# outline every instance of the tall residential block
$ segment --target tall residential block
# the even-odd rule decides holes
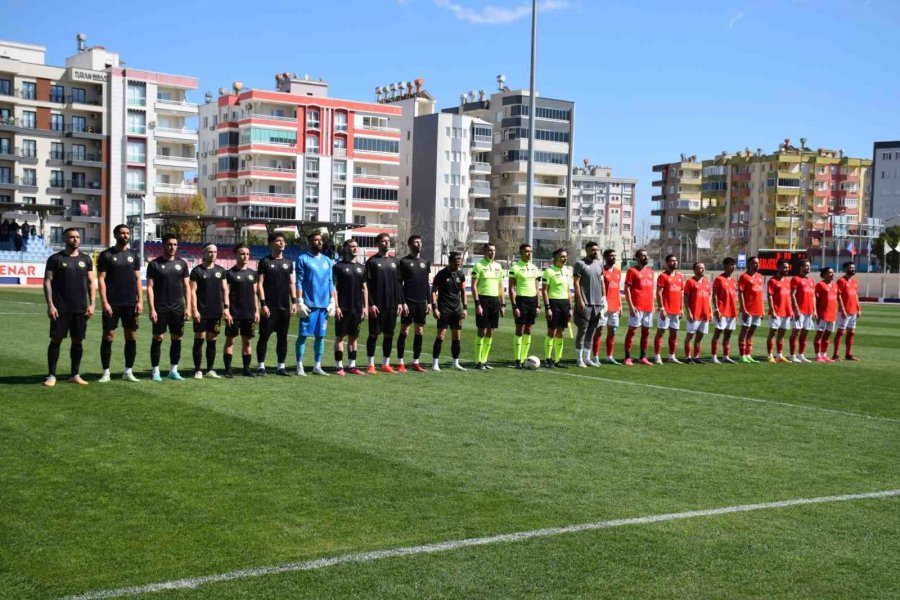
[[[651,200],[660,204],[650,214],[659,217],[659,222],[651,226],[651,229],[660,231],[661,246],[666,254],[675,253],[684,236],[691,236],[696,227],[696,221],[686,218],[700,213],[701,207],[701,190],[703,165],[698,161],[696,156],[689,156],[682,154],[680,160],[676,162],[654,165],[653,171],[660,174],[659,179],[654,180],[652,186],[660,188],[658,193],[652,196]]]
[[[900,141],[883,141],[874,143],[873,154],[871,212],[871,216],[884,220],[887,226],[900,225]]]
[[[634,219],[637,179],[613,177],[611,167],[592,165],[585,159],[583,167],[576,167],[573,171],[570,221],[573,233],[587,239],[597,241],[604,249],[609,248],[615,249],[622,256],[632,256],[634,249]]]
[[[186,100],[185,92],[197,88],[197,79],[125,68],[118,55],[101,47],[85,48],[83,35],[77,35],[77,53],[67,58],[63,67],[45,65],[45,47],[13,42],[0,42],[0,202],[63,206],[64,214],[47,217],[44,233],[51,243],[62,243],[62,231],[69,226],[80,229],[85,246],[109,244],[112,239],[112,226],[139,214],[142,202],[149,211],[154,210],[157,196],[195,193],[196,151],[197,132],[184,121],[196,116],[197,108]]]
[[[256,89],[244,90],[241,82],[235,82],[230,91],[220,87],[218,99],[207,93],[207,102],[200,107],[200,188],[211,214],[261,219],[261,223],[250,228],[264,232],[262,220],[270,218],[293,219],[315,222],[351,222],[364,226],[351,233],[368,252],[374,251],[376,235],[380,232],[397,234],[400,130],[389,123],[390,118],[401,114],[401,108],[382,104],[330,98],[326,81],[284,73],[275,76],[275,91]],[[224,229],[217,234],[228,235]]]

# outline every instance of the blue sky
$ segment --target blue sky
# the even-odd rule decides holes
[[[616,175],[640,178],[638,215],[649,218],[653,164],[677,159],[681,152],[707,157],[748,147],[772,151],[783,138],[808,138],[810,146],[843,149],[852,155],[871,157],[873,141],[900,139],[900,78],[900,3],[892,0],[746,0],[710,2],[543,0],[539,36],[538,89],[542,95],[576,101],[575,159],[612,166]],[[50,63],[59,64],[75,49],[75,33],[86,32],[89,44],[118,51],[132,67],[200,77],[201,87],[194,99],[238,79],[248,87],[272,88],[275,72],[290,71],[327,79],[334,97],[371,100],[376,85],[422,77],[442,108],[457,103],[460,92],[494,88],[496,75],[504,72],[511,87],[528,87],[530,13],[528,0],[369,0],[236,2],[146,3],[2,0],[5,38],[46,45]]]

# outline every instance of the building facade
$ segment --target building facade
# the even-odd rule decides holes
[[[874,143],[873,154],[871,209],[871,216],[883,220],[887,226],[900,225],[900,141],[884,141]]]
[[[659,231],[661,251],[666,255],[675,253],[686,238],[690,237],[696,228],[695,223],[683,217],[699,214],[701,209],[702,164],[698,162],[697,157],[683,154],[678,162],[653,165],[653,171],[660,174],[659,179],[654,180],[652,186],[660,188],[658,193],[652,196],[651,200],[660,203],[651,211],[651,215],[659,217],[659,222],[651,225],[651,229]]]
[[[284,73],[276,76],[276,91],[245,89],[237,81],[230,92],[220,88],[217,100],[208,94],[206,103],[200,107],[200,189],[207,202],[210,214],[265,219],[272,218],[295,219],[313,222],[351,222],[364,226],[352,232],[364,250],[374,252],[376,235],[381,232],[397,234],[400,129],[390,126],[389,118],[402,113],[400,108],[381,104],[329,98],[327,82]],[[250,227],[263,232],[264,226]],[[229,233],[223,228],[219,235]]]
[[[614,249],[623,257],[633,256],[634,248],[634,220],[637,179],[613,177],[611,167],[592,165],[586,160],[583,167],[574,168],[572,178],[572,199],[570,205],[570,221],[573,234],[582,238],[597,241],[601,247]]]

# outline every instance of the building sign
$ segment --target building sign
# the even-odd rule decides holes
[[[108,80],[108,74],[105,72],[87,71],[85,70],[73,69],[72,74],[72,79],[76,80],[93,82],[98,83],[106,83]]]
[[[793,251],[785,250],[759,250],[758,255],[760,266],[759,272],[765,275],[774,275],[777,271],[777,265],[779,261],[785,260],[791,264],[790,273],[796,272],[799,263],[810,258],[808,251],[804,250],[797,250]]]
[[[44,277],[45,263],[37,263],[0,261],[0,278],[19,278],[19,284],[27,284],[27,280],[37,278],[41,279]]]

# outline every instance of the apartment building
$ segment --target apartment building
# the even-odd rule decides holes
[[[186,123],[197,114],[197,106],[187,101],[186,92],[197,88],[197,79],[123,68],[119,55],[102,47],[85,48],[85,36],[77,35],[77,52],[65,60],[65,68],[45,65],[45,47],[14,42],[0,42],[0,201],[64,206],[64,214],[47,218],[44,233],[51,243],[62,243],[62,231],[68,227],[80,228],[84,245],[106,245],[112,241],[112,226],[140,213],[141,202],[152,213],[157,196],[174,194],[195,195],[197,131]]]
[[[570,220],[572,233],[582,238],[597,241],[604,249],[609,248],[615,249],[622,256],[633,256],[634,249],[634,220],[637,179],[613,177],[611,168],[606,166],[591,165],[589,160],[585,160],[583,166],[574,168],[572,175],[572,200],[570,204]]]
[[[220,88],[217,100],[207,93],[207,102],[200,107],[200,189],[212,214],[264,219],[275,218],[323,222],[351,222],[364,226],[352,231],[360,246],[371,252],[375,247],[375,236],[382,231],[397,235],[400,148],[400,129],[390,126],[389,119],[401,114],[401,108],[382,104],[329,98],[327,82],[285,73],[276,75],[276,91],[255,89],[245,90],[240,82],[235,82],[230,91]],[[262,224],[250,228],[265,231]],[[231,233],[223,229],[219,234]]]
[[[480,133],[470,140],[473,151],[483,151],[489,159],[491,170],[490,198],[483,205],[490,210],[491,236],[506,254],[513,252],[524,239],[527,190],[527,172],[530,99],[528,90],[512,90],[505,86],[503,76],[498,76],[498,89],[488,97],[484,91],[462,95],[458,106],[443,110],[447,113],[476,117],[491,125],[492,136]],[[570,234],[568,199],[572,196],[572,151],[575,117],[575,102],[541,97],[536,97],[536,130],[534,154],[534,249],[536,258],[547,258]]]
[[[662,218],[654,228],[660,230],[662,243],[666,252],[675,252],[683,235],[696,245],[697,230],[709,228],[722,229],[722,237],[753,252],[761,248],[819,249],[831,233],[833,215],[844,215],[852,231],[868,214],[872,160],[844,156],[843,151],[807,148],[805,139],[796,147],[787,138],[774,153],[766,154],[760,149],[753,153],[748,149],[732,154],[724,152],[699,164],[694,156],[688,161],[653,167],[666,175],[653,184],[664,189],[652,198],[664,204],[652,213]],[[688,190],[683,181],[689,175],[690,181],[697,181],[700,189],[699,199],[671,196],[674,189]]]
[[[881,219],[889,226],[900,224],[900,141],[883,141],[874,143],[873,154],[871,207],[871,215],[876,218]]]

